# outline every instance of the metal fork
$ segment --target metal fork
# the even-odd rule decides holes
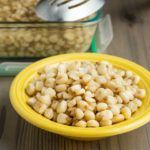
[[[41,0],[38,4],[36,8],[36,12],[38,16],[44,20],[51,21],[74,21],[82,19],[89,16],[97,11],[101,8],[102,8],[104,4],[104,0]]]

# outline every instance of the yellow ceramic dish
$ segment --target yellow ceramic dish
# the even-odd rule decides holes
[[[32,64],[25,69],[16,77],[11,86],[10,93],[11,104],[20,116],[30,123],[42,129],[68,137],[79,140],[93,140],[107,137],[128,132],[137,128],[145,124],[150,121],[150,74],[147,70],[140,66],[132,62],[118,57],[108,55],[100,54],[84,53],[80,53],[78,54],[68,54],[51,57],[42,60]],[[28,97],[27,96],[25,92],[25,89],[30,80],[35,76],[38,69],[48,64],[54,64],[60,62],[67,61],[71,61],[73,60],[87,60],[95,62],[96,61],[106,60],[112,63],[113,64],[117,67],[127,70],[132,70],[133,72],[141,77],[140,85],[142,88],[146,89],[146,96],[144,100],[143,99],[143,104],[141,108],[133,115],[131,119],[122,122],[112,126],[95,128],[82,128],[63,125],[57,123],[49,120],[37,113],[29,107],[26,103]]]

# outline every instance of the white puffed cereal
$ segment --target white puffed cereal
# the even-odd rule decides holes
[[[38,99],[41,103],[46,104],[48,107],[51,103],[51,99],[49,95],[40,95]]]
[[[58,75],[61,74],[65,74],[67,70],[67,64],[66,63],[62,63],[58,65]]]
[[[32,97],[27,100],[27,104],[30,104],[28,105],[33,106],[35,103],[37,101],[35,97]]]
[[[98,112],[96,115],[96,120],[101,121],[99,120],[105,119],[103,120],[108,120],[113,118],[113,113],[109,110],[103,110],[105,111]]]
[[[48,119],[62,124],[85,128],[86,127],[98,127],[109,126],[113,124],[118,123],[131,118],[133,113],[137,111],[142,104],[142,100],[146,95],[146,91],[140,88],[138,84],[141,78],[129,70],[123,70],[113,67],[109,62],[105,61],[100,62],[80,61],[68,61],[70,62],[65,62],[54,65],[48,65],[43,68],[39,69],[36,76],[31,80],[26,89],[26,93],[29,97],[26,103],[38,113],[41,114]],[[50,45],[49,49],[59,50],[63,47],[69,49],[74,43],[68,35],[73,32],[69,29],[67,32],[69,40],[69,47],[63,44],[68,41],[60,40],[58,45]],[[51,39],[51,43],[56,42],[56,36],[52,33],[54,36],[54,41],[50,38],[47,42],[45,36],[42,40],[43,43],[48,43]],[[44,46],[38,43],[37,42],[36,47],[38,49],[44,50]],[[28,42],[30,37],[27,33],[26,39]],[[79,48],[79,44],[75,45],[75,49]],[[45,51],[40,52],[44,57]],[[32,48],[30,52],[34,52]],[[37,40],[40,37],[36,37],[36,40]],[[72,51],[70,48],[70,53]]]
[[[53,109],[49,108],[50,109],[46,109],[45,113],[44,111],[44,116],[49,119],[52,119],[54,115]]]
[[[81,66],[81,62],[77,61],[73,62],[72,62],[68,64],[67,70],[68,72],[76,70]]]
[[[80,78],[81,78],[88,72],[87,68],[81,67],[79,68],[78,69],[78,73]]]
[[[126,80],[125,78],[125,84],[127,85],[126,89],[127,88],[131,85],[133,81],[132,80],[127,78]]]
[[[96,120],[99,121],[103,118],[102,117],[101,112],[97,112],[95,116]]]
[[[66,84],[71,85],[74,80],[69,78],[68,79],[66,83]]]
[[[55,67],[50,66],[52,65],[46,65],[44,69],[44,72],[47,74],[52,73],[57,74],[57,68]]]
[[[129,86],[127,87],[126,88],[126,89],[132,91],[132,94],[135,95],[135,94],[137,90],[138,89],[133,86]]]
[[[84,116],[85,120],[88,120],[86,121],[91,120],[95,120],[95,115],[93,111],[87,110],[84,112]]]
[[[79,74],[77,71],[70,71],[69,73],[68,71],[68,76],[72,79],[77,81],[78,80],[80,79]]]
[[[37,100],[33,106],[33,109],[40,114],[43,114],[47,108],[47,105],[42,103],[38,101]]]
[[[30,96],[34,95],[36,91],[35,89],[35,85],[32,83],[30,83],[26,89],[27,94]]]
[[[92,80],[91,81],[87,83],[86,89],[92,92],[94,92],[98,89],[100,85],[96,82]]]
[[[98,103],[96,107],[97,109],[97,111],[102,111],[107,109],[108,107],[109,106],[105,103],[101,102],[102,103]]]
[[[119,96],[122,98],[123,102],[123,103],[127,104],[128,103],[130,99],[129,95],[124,92],[120,92]]]
[[[73,95],[69,93],[65,92],[63,92],[63,98],[66,99],[72,99],[73,97]]]
[[[114,92],[119,92],[124,90],[124,86],[119,84],[117,84],[115,80],[111,80],[109,83],[108,81],[106,86]]]
[[[59,103],[57,100],[53,100],[51,106],[52,109],[55,110],[56,110]]]
[[[103,88],[99,88],[95,93],[95,97],[98,101],[102,101],[104,99],[108,96],[108,94],[107,90]]]
[[[88,121],[87,122],[87,126],[90,127],[99,127],[99,122],[95,120],[90,120]]]
[[[85,96],[85,99],[86,101],[91,103],[96,102],[94,98]]]
[[[107,96],[106,99],[107,104],[116,104],[117,101],[115,97],[111,96]]]
[[[123,78],[119,76],[120,77],[116,77],[116,78],[112,80],[118,87],[119,88],[123,87],[125,84],[125,82]]]
[[[132,113],[136,111],[137,111],[138,106],[137,105],[137,104],[132,101],[130,101],[127,106],[129,107]]]
[[[64,92],[59,92],[61,93],[57,93],[57,98],[59,99],[63,99],[63,96]]]
[[[97,70],[100,75],[104,75],[108,73],[108,69],[107,71],[108,67],[107,69],[106,65],[99,64],[101,65],[97,66]]]
[[[98,74],[97,70],[93,69],[88,73],[93,77],[99,76],[98,75]]]
[[[135,95],[136,98],[143,99],[145,97],[146,93],[144,89],[137,89]]]
[[[72,92],[73,92],[77,95],[81,95],[85,93],[85,89],[81,88],[81,85],[79,84],[75,85],[74,85],[70,88]]]
[[[118,104],[122,104],[123,102],[123,101],[121,97],[117,95],[116,98]]]
[[[66,112],[67,108],[67,102],[64,100],[62,100],[59,104],[58,102],[57,109],[57,113],[62,113]]]
[[[74,107],[77,103],[75,99],[71,99],[73,100],[68,100],[68,107]]]
[[[75,35],[73,31],[72,33],[71,29],[69,32],[65,32],[64,35],[63,35],[66,40],[74,41],[73,40],[75,39]]]
[[[136,98],[132,101],[139,107],[142,105],[142,101]]]
[[[88,73],[92,72],[90,71],[96,68],[94,64],[94,63],[88,61],[84,61],[82,64],[82,67],[86,67],[88,69]]]
[[[118,75],[122,77],[125,76],[125,71],[123,70],[117,70],[116,74],[117,72],[117,76]]]
[[[40,99],[41,93],[39,92],[35,94],[35,97],[37,100]]]
[[[58,84],[66,84],[68,80],[68,76],[65,72],[64,74],[62,74],[58,76],[57,75],[56,82]]]
[[[130,101],[131,99],[132,101],[134,97],[132,91],[131,91],[128,90],[124,92],[129,96]]]
[[[101,120],[100,122],[100,126],[104,127],[102,126],[108,126],[112,125],[112,120],[107,119],[109,120]]]
[[[62,92],[67,90],[67,85],[65,84],[59,84],[61,85],[57,85],[55,88],[57,92]]]
[[[81,80],[79,79],[79,80],[74,81],[73,80],[72,85],[77,85],[81,84]]]
[[[51,43],[56,43],[58,40],[59,39],[57,34],[53,34],[48,37],[50,38],[48,38]]]
[[[96,102],[94,98],[93,99],[94,95],[91,91],[86,91],[84,95],[84,98],[86,101],[91,103]]]
[[[140,77],[138,75],[134,75],[132,79],[134,84],[138,84],[140,80]]]
[[[101,112],[102,118],[103,119],[112,119],[113,117],[113,113],[109,110],[105,110]]]
[[[131,118],[132,113],[129,107],[126,106],[121,109],[121,113],[124,115],[125,119],[127,119]]]
[[[116,105],[111,105],[109,106],[111,111],[112,111],[113,115],[117,115],[120,114],[120,108]]]
[[[50,88],[43,88],[41,92],[43,95],[49,95],[51,99],[52,98],[56,96],[56,91],[54,89]]]
[[[97,83],[100,83],[98,84],[102,85],[107,83],[107,80],[105,76],[97,76],[95,79]]]
[[[53,78],[46,78],[44,85],[47,87],[54,88],[55,84],[55,79]]]
[[[67,114],[61,113],[59,114],[58,114],[57,118],[57,122],[61,124],[69,124],[71,119],[70,118]]]
[[[108,73],[110,77],[116,79],[114,78],[120,77],[119,73],[115,73],[118,72],[112,69],[113,68],[108,68]]]
[[[109,81],[111,80],[111,77],[109,73],[107,73],[104,75],[108,82]]]
[[[84,83],[88,83],[92,78],[91,75],[87,74],[83,75],[82,79]]]
[[[83,112],[80,108],[76,108],[75,111],[75,115],[76,119],[82,119],[84,117],[84,113]]]
[[[85,97],[94,97],[94,93],[93,93],[90,91],[86,91],[85,93]]]
[[[77,102],[83,99],[82,98],[81,96],[76,96],[72,99],[75,99]]]
[[[74,84],[71,88],[72,92],[78,93],[81,89],[81,85],[79,84],[75,85]]]
[[[116,104],[116,106],[120,109],[124,106],[126,105],[122,104]]]
[[[80,101],[77,101],[77,107],[83,110],[83,111],[87,109],[88,105],[88,103],[82,100],[78,100]]]
[[[83,120],[81,120],[75,123],[76,128],[77,127],[86,127],[87,123]]]
[[[52,72],[48,72],[46,76],[47,79],[52,78],[54,78],[56,75],[56,73]]]
[[[106,61],[101,61],[100,64],[109,68],[112,68],[112,64],[110,62]]]
[[[108,88],[106,88],[107,95],[114,96],[114,94],[112,90]]]
[[[85,89],[83,88],[78,92],[75,94],[80,95],[86,94],[85,93]]]
[[[125,75],[127,78],[131,78],[133,76],[133,72],[128,70],[128,72],[127,70]]]
[[[117,115],[112,118],[112,122],[114,123],[118,123],[124,120],[125,119],[124,115],[120,114]]]
[[[87,110],[96,111],[96,102],[92,103],[94,102],[90,103],[92,102],[88,102],[87,109]]]

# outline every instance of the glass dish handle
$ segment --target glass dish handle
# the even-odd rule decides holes
[[[0,63],[0,76],[14,76],[19,73],[19,72],[30,64],[32,64],[30,62],[26,63],[27,62],[3,62],[5,63]]]
[[[107,15],[99,22],[96,32],[95,37],[94,36],[96,45],[97,52],[102,52],[107,49],[107,48],[110,44],[113,38],[113,32],[111,18],[109,14]]]

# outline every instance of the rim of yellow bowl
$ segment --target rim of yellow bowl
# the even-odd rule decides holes
[[[97,137],[101,138],[102,137],[106,137],[123,133],[128,132],[141,126],[145,124],[150,121],[150,87],[150,72],[139,65],[132,62],[128,60],[118,57],[104,54],[84,53],[73,53],[71,54],[65,54],[46,58],[36,62],[30,65],[18,74],[17,76],[12,83],[10,90],[10,97],[11,103],[13,107],[20,116],[30,123],[44,130],[63,135],[71,137],[93,137]],[[33,76],[35,76],[37,70],[42,67],[48,64],[53,64],[66,61],[72,61],[74,60],[81,60],[98,61],[105,60],[109,61],[113,64],[123,69],[127,69],[132,70],[132,71],[140,76],[142,81],[142,85],[146,90],[147,95],[146,96],[147,101],[145,102],[145,106],[148,108],[143,111],[138,113],[138,116],[134,116],[130,119],[117,124],[105,127],[93,128],[82,128],[70,126],[62,125],[55,122],[51,121],[40,115],[30,108],[26,103],[27,96],[25,93],[25,86],[26,88],[28,82],[32,79]]]

